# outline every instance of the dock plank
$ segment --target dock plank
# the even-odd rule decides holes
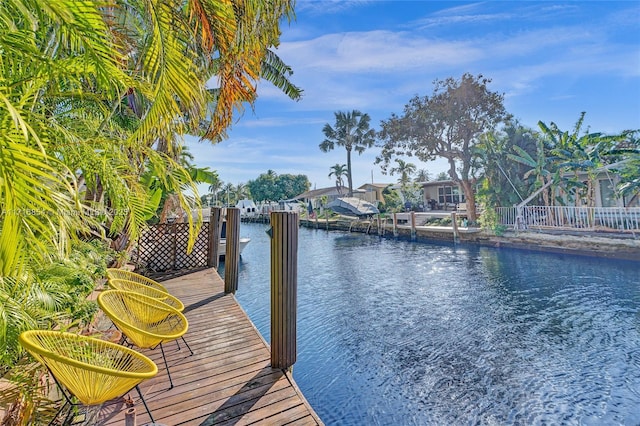
[[[174,385],[171,389],[160,349],[141,351],[159,365],[159,375],[139,385],[156,422],[165,425],[281,425],[290,424],[319,425],[323,424],[299,390],[289,372],[271,368],[269,347],[233,296],[224,294],[224,282],[214,269],[207,269],[162,282],[166,288],[185,304],[184,313],[189,322],[189,330],[184,337],[195,354],[191,355],[182,341],[165,343],[164,348]],[[123,425],[127,405],[120,399],[103,405],[97,425]],[[135,390],[128,393],[134,402],[139,426],[151,421]]]

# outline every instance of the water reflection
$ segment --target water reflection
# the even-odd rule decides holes
[[[299,264],[298,361],[294,368],[295,379],[310,403],[327,424],[345,425],[398,424],[640,424],[640,288],[638,263],[532,252],[464,246],[417,244],[362,235],[300,229]],[[269,241],[261,225],[242,224],[242,232],[253,239],[243,253],[238,298],[265,338],[269,340]]]

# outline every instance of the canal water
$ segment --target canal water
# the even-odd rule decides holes
[[[475,425],[532,424],[640,425],[640,262],[625,261],[465,245],[413,243],[364,235],[300,228],[299,233],[298,286],[298,359],[293,369],[295,381],[326,425]],[[240,235],[252,237],[242,255],[237,298],[268,342],[270,338],[269,308],[270,264],[267,225],[242,223]]]

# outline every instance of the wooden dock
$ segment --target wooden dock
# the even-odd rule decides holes
[[[270,348],[232,295],[224,295],[224,282],[213,268],[201,271],[162,282],[171,293],[183,301],[185,308],[184,313],[190,324],[185,338],[193,351],[193,356],[180,340],[180,350],[175,341],[164,344],[174,387],[169,390],[169,383],[160,350],[142,351],[157,363],[159,375],[139,385],[156,423],[168,426],[179,425],[323,425],[302,394],[288,371],[270,368]],[[126,406],[123,399],[101,408],[98,425],[124,425]],[[137,425],[142,426],[151,421],[135,390],[128,393],[135,403]]]

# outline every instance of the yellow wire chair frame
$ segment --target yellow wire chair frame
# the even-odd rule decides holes
[[[121,269],[115,268],[107,268],[107,278],[109,282],[112,279],[122,279],[137,282],[167,293],[169,293],[163,285],[152,279],[136,273],[129,271]]]
[[[162,344],[164,342],[175,340],[181,338],[193,356],[193,352],[183,336],[188,331],[188,321],[182,313],[169,305],[157,299],[138,293],[121,290],[106,290],[98,295],[97,302],[104,312],[131,343],[139,348],[146,349],[154,349],[159,345],[163,357],[170,383],[172,389],[173,384]]]
[[[136,292],[159,300],[167,304],[181,312],[184,310],[184,304],[177,298],[168,293],[162,291],[150,286],[126,279],[118,279],[114,278],[109,280],[109,286],[114,289]]]
[[[155,376],[158,371],[156,364],[149,358],[132,349],[100,339],[61,331],[41,330],[29,330],[20,334],[19,342],[31,355],[48,369],[65,396],[66,403],[60,408],[60,412],[67,403],[77,405],[71,402],[70,394],[86,406],[97,405],[124,395],[135,387],[153,423],[154,419],[138,386],[140,382]],[[52,421],[54,422],[58,412]]]

